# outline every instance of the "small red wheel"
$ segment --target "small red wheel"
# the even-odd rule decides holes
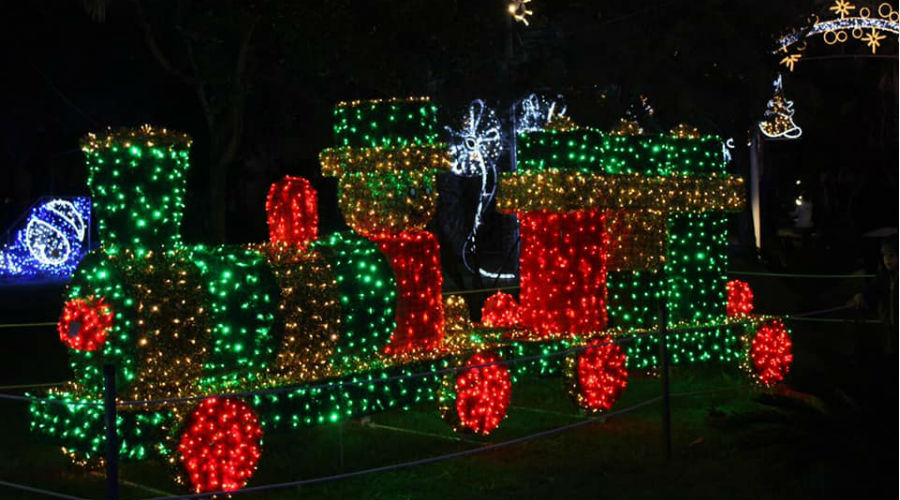
[[[177,450],[177,457],[184,471],[187,484],[196,493],[219,491],[232,491],[242,488],[254,473],[260,457],[263,431],[256,414],[247,404],[237,399],[212,397],[202,401],[186,419]]]
[[[103,346],[114,323],[114,315],[110,306],[106,304],[103,297],[98,298],[91,296],[85,299],[79,298],[71,299],[66,302],[57,326],[60,340],[72,349],[84,351],[96,351]]]
[[[614,343],[608,337],[602,337],[594,340],[587,345],[585,350],[577,355],[567,357],[566,372],[571,393],[579,405],[586,410],[594,412],[602,412],[610,409],[621,395],[627,385],[626,355],[618,344]]]
[[[748,344],[747,361],[746,366],[753,378],[765,386],[771,386],[783,381],[790,369],[793,360],[792,349],[792,344],[788,330],[780,320],[774,319],[760,325],[755,334]]]
[[[493,431],[507,415],[507,411],[510,401],[512,383],[509,371],[498,354],[491,352],[479,352],[472,356],[465,362],[465,366],[470,367],[444,377],[440,399],[442,415],[456,430],[486,435]]]

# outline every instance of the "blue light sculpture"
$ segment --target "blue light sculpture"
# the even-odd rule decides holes
[[[0,280],[68,279],[80,260],[87,251],[89,244],[91,206],[89,197],[46,198],[32,206],[20,227],[0,250]]]

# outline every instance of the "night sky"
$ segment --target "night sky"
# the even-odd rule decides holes
[[[77,141],[90,130],[149,123],[188,132],[195,140],[184,233],[191,239],[204,239],[209,212],[204,185],[211,160],[211,131],[195,87],[176,74],[198,75],[221,124],[235,108],[241,122],[234,159],[227,162],[226,201],[227,239],[238,242],[265,238],[264,195],[270,183],[286,174],[308,176],[320,191],[323,230],[342,226],[334,200],[334,181],[319,176],[317,153],[332,144],[332,106],[340,100],[426,94],[442,106],[442,123],[454,124],[470,100],[481,97],[501,111],[533,90],[566,97],[570,115],[580,124],[609,128],[645,95],[655,112],[638,118],[649,132],[665,132],[682,121],[735,141],[733,170],[745,173],[748,167],[747,131],[762,117],[779,61],[770,53],[775,36],[788,26],[801,26],[807,14],[828,5],[822,2],[740,1],[590,1],[534,0],[531,26],[509,25],[503,2],[490,0],[231,2],[40,1],[7,5],[3,23],[2,168],[8,179],[0,185],[0,222],[4,228],[39,196],[86,193],[85,169]],[[827,237],[856,236],[881,226],[897,226],[897,44],[888,37],[877,57],[839,57],[869,54],[866,47],[852,41],[842,46],[810,45],[807,60],[784,77],[785,95],[795,103],[795,121],[805,130],[802,140],[766,143],[768,228],[790,224],[785,211],[801,190],[814,201],[816,225]],[[174,71],[167,71],[147,44],[144,22]],[[245,65],[238,84],[235,70],[242,39],[249,32]]]

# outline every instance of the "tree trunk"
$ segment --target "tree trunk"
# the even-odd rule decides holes
[[[236,55],[232,86],[224,100],[224,107],[213,105],[216,96],[210,96],[207,92],[208,75],[203,74],[194,53],[193,41],[186,33],[182,32],[189,61],[191,65],[191,72],[187,73],[176,67],[164,53],[158,43],[152,27],[145,15],[139,0],[133,0],[139,23],[144,33],[148,48],[163,68],[194,90],[205,118],[210,139],[210,146],[207,182],[208,220],[207,233],[204,239],[211,244],[225,243],[227,234],[226,221],[226,189],[229,168],[236,158],[243,130],[243,117],[246,98],[246,71],[251,39],[260,16],[255,16],[242,34],[239,49]],[[218,101],[223,102],[222,95]]]
[[[227,175],[229,165],[213,150],[211,153],[209,162],[207,191],[208,197],[208,214],[209,220],[208,233],[205,240],[211,244],[220,244],[225,242],[227,234],[226,225],[226,197]]]

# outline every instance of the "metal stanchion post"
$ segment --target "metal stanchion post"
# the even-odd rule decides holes
[[[104,384],[104,407],[106,438],[106,465],[107,487],[107,498],[111,500],[119,500],[118,471],[118,453],[116,397],[116,373],[114,365],[107,364],[103,366]]]
[[[668,304],[664,295],[661,311],[660,338],[660,354],[661,360],[660,364],[662,377],[663,421],[663,428],[665,452],[666,461],[671,459],[672,444],[671,431],[670,387],[669,375],[670,369],[667,337],[668,329]]]
[[[339,423],[339,471],[342,472],[344,471],[344,455],[343,432],[344,428],[343,421],[342,419]]]

